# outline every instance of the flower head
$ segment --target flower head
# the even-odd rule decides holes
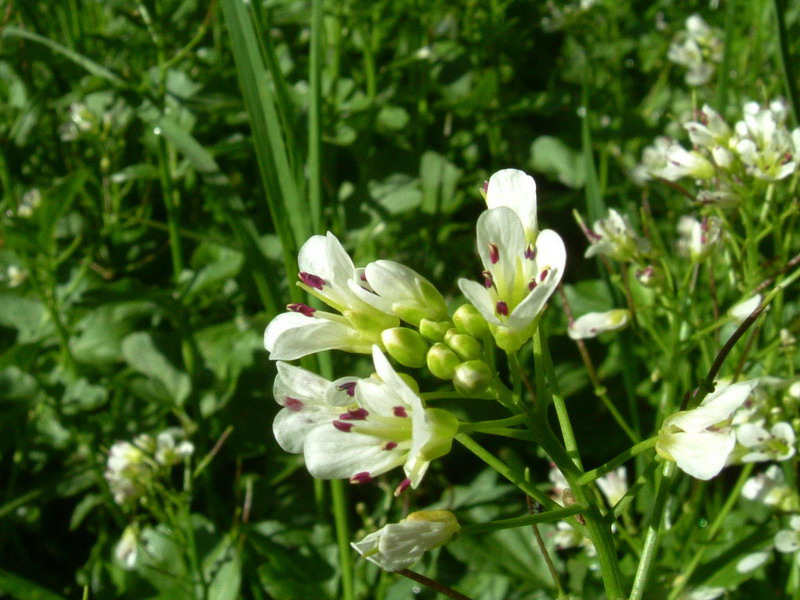
[[[666,418],[659,432],[656,450],[663,458],[676,462],[680,469],[698,479],[707,480],[717,475],[723,468],[736,443],[736,436],[730,424],[731,417],[734,411],[745,402],[757,384],[756,380],[727,385],[708,395],[698,407],[692,410],[678,412]]]
[[[587,259],[596,255],[606,255],[621,262],[632,260],[640,251],[644,249],[644,245],[622,215],[614,209],[609,209],[608,217],[597,221],[591,230],[585,226],[579,216],[575,215],[582,229],[589,240],[590,244],[584,255]]]
[[[431,510],[412,513],[400,522],[387,525],[379,530],[368,535],[363,540],[350,544],[363,557],[387,571],[397,571],[408,567],[421,557],[426,551],[446,544],[461,528],[454,514],[445,510]]]

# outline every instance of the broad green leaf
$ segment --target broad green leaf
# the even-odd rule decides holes
[[[188,375],[174,366],[156,345],[151,334],[144,332],[137,332],[129,335],[122,341],[122,354],[131,367],[143,374],[161,383],[168,396],[166,397],[178,404],[182,404],[191,393],[191,382]]]

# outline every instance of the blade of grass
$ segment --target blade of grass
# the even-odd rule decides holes
[[[320,110],[321,100],[321,84],[323,29],[323,19],[322,0],[312,0],[309,76],[308,152],[307,168],[310,215],[312,230],[318,233],[322,231],[321,148],[321,135],[322,127]]]

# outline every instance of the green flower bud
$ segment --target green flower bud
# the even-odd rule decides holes
[[[453,377],[453,382],[457,391],[464,395],[469,396],[477,395],[486,391],[494,378],[494,374],[488,365],[484,362],[480,360],[471,360],[461,364],[456,367]]]
[[[453,315],[453,322],[459,332],[468,334],[476,338],[483,338],[489,331],[488,324],[485,319],[475,307],[471,304],[467,303],[458,308]]]
[[[397,374],[409,387],[415,394],[419,395],[419,385],[417,381],[410,375],[406,373],[398,372]]]
[[[429,350],[427,354],[427,365],[432,374],[439,379],[448,380],[452,380],[456,367],[460,365],[461,359],[449,347],[442,343],[435,343]]]
[[[365,312],[353,310],[344,310],[342,314],[353,326],[366,337],[371,339],[373,335],[377,337],[383,330],[399,326],[399,320],[397,317],[381,313],[377,311],[371,312]]]
[[[420,333],[426,338],[435,342],[442,342],[447,331],[452,327],[452,323],[449,321],[433,321],[426,319],[422,319],[419,324]]]
[[[480,358],[482,350],[480,342],[470,335],[459,333],[457,329],[451,328],[445,335],[445,343],[457,353],[462,360],[470,360]]]
[[[445,455],[450,451],[452,445],[452,441],[458,430],[458,419],[450,412],[443,409],[433,408],[425,409],[425,418],[428,424],[431,428],[432,434],[422,447],[420,451],[422,456],[425,460],[430,461]]]
[[[389,329],[385,329],[381,334],[381,339],[388,354],[404,366],[412,368],[419,368],[426,364],[426,354],[428,350],[428,344],[418,332],[409,328],[403,327],[394,327]]]

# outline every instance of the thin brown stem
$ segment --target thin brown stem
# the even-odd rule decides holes
[[[419,573],[406,569],[402,569],[396,572],[396,573],[432,589],[443,595],[456,600],[472,600],[471,598],[465,595]]]
[[[538,528],[537,524],[532,523],[531,526],[539,548],[542,554],[557,590],[558,597],[562,597],[564,594],[558,573],[551,559]],[[542,505],[534,501],[530,496],[526,495],[526,501],[529,514],[536,514],[541,513],[543,509]]]

